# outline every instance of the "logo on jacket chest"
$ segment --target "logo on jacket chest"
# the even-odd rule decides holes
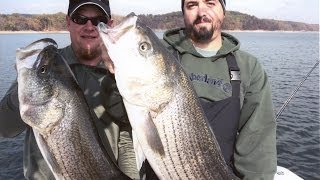
[[[203,74],[191,73],[189,76],[189,77],[192,82],[195,81],[202,83],[205,83],[210,87],[218,88],[222,90],[227,93],[231,93],[232,91],[232,87],[230,83],[231,82],[226,82],[225,80],[218,78],[214,78],[207,75],[209,74]]]

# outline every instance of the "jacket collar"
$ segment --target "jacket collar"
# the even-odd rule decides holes
[[[188,53],[198,57],[202,57],[195,49],[191,42],[189,38],[186,37],[184,28],[177,28],[179,29],[174,29],[166,31],[164,34],[163,38],[164,40],[181,54],[183,54]],[[240,42],[233,36],[227,33],[222,32],[222,40],[223,38],[222,46],[218,52],[216,56],[213,57],[216,59],[222,57],[239,49],[240,47]]]

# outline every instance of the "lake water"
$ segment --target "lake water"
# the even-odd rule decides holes
[[[295,32],[291,33],[285,32],[229,32],[241,40],[241,49],[245,50],[256,56],[264,66],[270,79],[272,86],[274,106],[276,113],[291,93],[319,59],[319,32]],[[277,135],[278,165],[286,167],[303,178],[309,180],[320,179],[320,131],[319,108],[319,67],[317,67],[304,83],[295,96],[283,112],[278,120]],[[15,50],[41,38],[48,37],[55,39],[61,48],[70,43],[69,34],[42,34],[0,34],[0,99],[4,96],[12,81],[17,77],[14,69],[15,57]],[[13,139],[0,139],[0,180],[5,179],[23,179],[22,160],[22,155],[24,134],[22,134]]]

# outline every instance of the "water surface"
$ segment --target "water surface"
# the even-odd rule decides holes
[[[241,48],[256,56],[263,65],[270,79],[272,87],[274,107],[276,113],[294,89],[319,59],[319,32],[296,32],[292,33],[280,32],[229,32],[241,41]],[[320,179],[320,139],[319,100],[319,67],[317,67],[305,82],[284,111],[278,120],[277,135],[278,164],[289,169],[305,179]],[[15,34],[3,35],[0,35],[0,98],[2,98],[12,82],[16,77],[16,73],[14,69],[15,59],[15,50],[41,38],[48,37],[55,39],[58,43],[59,47],[64,47],[70,43],[69,34]],[[22,134],[13,139],[0,139],[0,179],[23,179],[22,161],[23,139],[25,134]],[[162,32],[157,34],[161,36]]]

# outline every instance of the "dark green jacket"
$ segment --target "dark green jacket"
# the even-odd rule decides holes
[[[192,43],[184,34],[184,29],[175,29],[166,31],[163,38],[169,49],[172,49],[175,54],[177,52],[182,65],[188,74],[192,82],[199,97],[217,101],[222,100],[232,95],[229,72],[225,56],[229,53],[233,53],[239,66],[241,75],[240,96],[240,101],[241,107],[238,131],[234,153],[234,165],[240,176],[244,179],[272,179],[276,171],[277,162],[276,141],[276,125],[271,95],[270,85],[268,81],[268,77],[262,66],[255,57],[243,51],[239,50],[240,44],[236,38],[226,33],[222,33],[223,42],[222,46],[216,55],[212,57],[206,58],[200,55],[195,49]]]
[[[59,50],[61,55],[65,58],[73,71],[77,80],[85,95],[88,103],[99,119],[97,126],[102,135],[101,137],[104,141],[109,141],[111,148],[107,149],[108,152],[118,164],[123,171],[128,175],[133,178],[139,177],[136,165],[131,136],[131,128],[128,122],[121,98],[116,88],[114,79],[103,66],[92,67],[84,65],[78,63],[71,47],[69,46]],[[49,170],[38,148],[31,128],[22,121],[20,116],[17,93],[17,82],[14,82],[0,103],[0,137],[13,137],[26,130],[26,134],[24,146],[24,174],[27,179],[55,179]]]

